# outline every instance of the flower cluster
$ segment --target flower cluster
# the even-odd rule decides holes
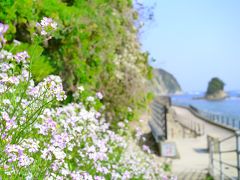
[[[28,156],[24,154],[24,148],[23,148],[19,145],[11,144],[13,145],[7,145],[5,149],[5,153],[7,154],[8,158],[8,163],[16,162],[16,161],[18,162],[18,166],[23,167],[29,166],[34,160],[33,158],[29,157]]]
[[[43,17],[43,18],[40,22],[36,23],[36,26],[38,30],[39,31],[41,36],[45,37],[46,39],[50,39],[52,38],[52,34],[55,30],[56,31],[57,27],[57,23],[54,21],[53,20],[53,19],[47,17]]]
[[[17,63],[24,62],[22,63],[26,63],[26,61],[29,57],[28,53],[25,51],[17,53],[14,57],[15,58]]]
[[[77,103],[72,103],[59,107],[58,102],[63,100],[67,97],[64,92],[61,78],[57,76],[51,75],[47,77],[41,82],[35,83],[30,72],[29,57],[27,51],[19,52],[15,54],[2,49],[0,52],[0,116],[2,120],[0,123],[0,151],[1,155],[0,160],[0,179],[56,179],[60,180],[67,179],[79,180],[80,179],[86,180],[121,179],[125,180],[133,178],[138,179],[144,178],[148,179],[159,175],[161,168],[154,164],[150,156],[146,156],[137,153],[126,144],[126,137],[124,137],[122,131],[126,130],[127,125],[122,122],[117,124],[120,127],[119,134],[111,130],[109,125],[97,110],[97,106],[103,97],[102,93],[98,92],[93,96],[82,96],[81,93],[84,93],[84,88],[80,86],[78,94],[74,95],[81,101]],[[51,18],[44,18],[37,26],[40,30],[42,35],[49,38],[49,32],[56,29],[56,24]],[[142,149],[149,154],[151,153],[147,146]],[[0,33],[5,33],[0,26]]]
[[[41,82],[36,86],[29,86],[29,87],[27,92],[30,97],[33,97],[39,99],[43,99],[48,98],[49,102],[50,101],[56,98],[59,101],[61,101],[65,99],[66,97],[65,93],[63,90],[62,81],[60,77],[58,76],[50,75]]]
[[[4,174],[1,173],[1,178],[18,177],[21,169],[23,169],[23,175],[29,173],[28,167],[35,165],[36,157],[34,154],[38,153],[42,142],[35,138],[34,125],[45,108],[49,107],[66,98],[62,85],[61,80],[58,76],[50,76],[45,78],[44,81],[36,85],[33,80],[30,71],[30,57],[26,50],[15,54],[4,49],[0,49],[0,92],[1,96],[0,101],[0,116],[2,120],[0,123],[0,152],[1,150],[0,168],[5,169]],[[7,30],[6,26],[5,29],[0,29],[2,34]]]
[[[26,51],[20,52],[15,55],[12,54],[12,53],[2,49],[0,52],[0,94],[6,93],[7,91],[12,93],[16,91],[17,87],[17,85],[21,82],[23,83],[28,81],[28,78],[30,74],[28,70],[29,70],[28,60],[29,56],[27,52]],[[12,87],[11,88],[11,89],[8,88]]]
[[[134,137],[130,135],[127,141],[127,146],[123,152],[122,156],[121,157],[120,164],[126,168],[128,172],[128,177],[132,178],[133,177],[137,177],[141,179],[163,179],[167,180],[169,179],[174,180],[178,179],[174,176],[169,176],[165,175],[162,164],[157,156],[154,155],[150,149],[150,147],[144,144],[143,145],[139,144],[139,141],[144,141],[143,132],[140,127],[137,127],[136,130]]]
[[[102,119],[100,120],[96,118],[97,112],[93,109],[87,110],[82,104],[70,104],[61,108],[46,110],[41,118],[46,119],[50,119],[56,122],[59,129],[52,129],[46,134],[45,132],[44,136],[51,135],[51,138],[48,145],[43,149],[41,157],[44,159],[52,160],[51,169],[47,174],[48,177],[60,177],[64,179],[67,178],[74,177],[77,175],[86,176],[97,179],[96,173],[98,174],[98,178],[103,178],[107,176],[111,176],[113,170],[110,159],[114,157],[114,150],[123,146],[124,144],[123,138],[117,135],[108,129],[109,125]],[[42,129],[46,129],[45,120],[43,123],[37,125],[40,134],[42,134]],[[73,162],[79,165],[74,168],[70,168]],[[94,173],[91,173],[90,168],[83,171],[86,167],[90,167]],[[76,154],[74,156],[69,154]],[[51,126],[55,128],[55,125]]]
[[[124,83],[126,87],[130,88],[125,90],[130,93],[132,93],[136,91],[135,95],[145,87],[146,83],[145,73],[148,71],[145,65],[146,61],[146,56],[145,58],[144,54],[140,53],[139,52],[140,45],[137,43],[136,39],[135,34],[129,34],[128,39],[128,43],[126,43],[121,53],[115,56],[114,62],[116,66],[116,77],[118,81]]]

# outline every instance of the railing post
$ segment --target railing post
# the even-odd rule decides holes
[[[238,179],[240,179],[240,131],[238,131],[240,130],[236,131],[236,146],[237,152],[236,150],[237,155],[236,153],[237,157],[237,167],[238,175]]]
[[[203,134],[202,135],[206,134],[205,133],[205,126],[206,125],[202,124],[203,128]]]
[[[210,160],[209,167],[210,171],[209,169],[210,173],[210,174],[213,178],[214,176],[214,166],[213,153],[214,153],[213,150],[214,146],[213,141],[211,138],[210,140],[209,155],[210,158],[208,159]]]
[[[223,170],[222,159],[221,148],[221,144],[219,140],[218,142],[218,148],[219,152],[218,150],[219,155],[219,159],[220,171],[220,179],[223,180],[224,180],[224,175]]]
[[[227,122],[226,124],[229,126],[229,120],[230,119],[226,118]]]
[[[197,123],[195,121],[194,126],[194,132],[196,138],[197,136]]]
[[[234,128],[237,128],[237,119],[234,118],[233,125]]]

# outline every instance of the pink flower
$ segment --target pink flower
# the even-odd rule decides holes
[[[122,122],[120,122],[117,124],[120,128],[124,128],[125,126],[126,125]]]
[[[40,35],[47,38],[47,39],[51,39],[51,35],[49,35],[57,29],[57,24],[54,20],[53,22],[53,19],[45,17],[43,17],[43,18],[40,22],[39,24],[39,22],[37,23],[36,24],[37,29],[40,31]]]
[[[149,147],[145,145],[142,146],[143,151],[148,152],[146,153],[151,153],[151,151]]]
[[[16,76],[13,76],[9,78],[9,82],[13,84],[18,85],[20,81]]]
[[[8,71],[10,69],[10,65],[7,63],[2,63],[1,66],[1,71],[4,72]]]
[[[25,155],[21,155],[23,156],[20,156],[18,160],[19,160],[19,164],[18,162],[19,166],[28,166],[34,161],[33,158],[29,158],[29,157]]]
[[[95,119],[96,117],[97,119],[101,117],[101,113],[97,112],[95,115]]]
[[[96,94],[97,98],[101,100],[103,97],[103,96],[101,92],[97,92]]]
[[[7,24],[4,24],[0,23],[0,48],[1,46],[1,42],[4,43],[6,43],[6,41],[3,36],[4,34],[4,32],[5,34],[9,27]]]
[[[17,63],[24,62],[22,63],[26,63],[26,59],[28,59],[30,57],[26,51],[21,52],[17,53],[14,57]]]
[[[7,131],[13,128],[16,128],[17,126],[15,121],[16,117],[14,117],[8,121],[6,121],[6,129]]]
[[[9,26],[10,25],[0,23],[0,35],[2,35],[8,30]]]
[[[10,119],[10,118],[7,112],[2,112],[2,117],[5,121],[9,121]]]

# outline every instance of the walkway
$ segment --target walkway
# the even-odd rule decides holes
[[[175,138],[169,141],[175,141],[180,155],[180,159],[173,160],[172,169],[173,173],[179,174],[179,179],[203,179],[203,176],[201,175],[207,172],[209,161],[209,155],[207,151],[207,135],[210,134],[220,139],[225,138],[232,135],[234,132],[212,124],[205,121],[195,116],[188,110],[184,108],[178,107],[173,107],[176,113],[176,118],[180,121],[192,120],[193,121],[205,125],[205,133],[203,136],[196,138],[189,138],[185,139],[181,138]],[[184,173],[190,175],[192,172],[192,177],[187,178],[186,176],[181,178],[180,176],[184,174]],[[228,160],[234,161],[234,157],[228,157]],[[234,141],[227,145],[228,146],[234,146]]]

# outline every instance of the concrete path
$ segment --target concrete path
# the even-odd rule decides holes
[[[184,108],[178,107],[173,107],[176,113],[176,117],[178,121],[183,121],[190,120],[204,125],[205,129],[205,133],[203,136],[196,138],[188,138],[184,139],[181,137],[170,140],[176,142],[178,150],[180,155],[180,159],[173,160],[172,171],[180,176],[185,173],[189,175],[193,171],[193,176],[188,178],[187,177],[179,178],[180,179],[204,179],[203,176],[198,176],[203,173],[203,174],[207,172],[209,163],[209,155],[207,149],[207,135],[210,134],[221,139],[228,137],[234,134],[234,132],[216,125],[207,122],[195,116],[188,110]],[[236,162],[236,155],[235,157],[231,155],[227,157],[226,161],[230,163]],[[230,149],[234,147],[235,143],[234,138],[232,141],[228,141],[228,143],[225,147]],[[195,177],[194,175],[195,171]]]

